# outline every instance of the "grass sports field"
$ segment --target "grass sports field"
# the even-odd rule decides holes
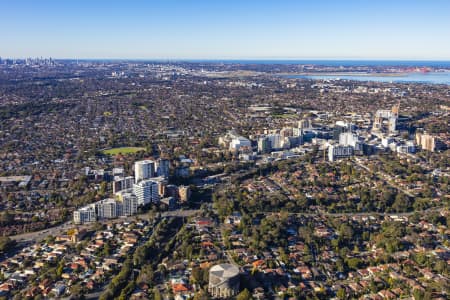
[[[134,153],[136,152],[145,150],[145,148],[141,147],[117,147],[119,148],[114,148],[103,150],[101,151],[105,154],[110,155],[116,155],[120,153],[123,154]]]

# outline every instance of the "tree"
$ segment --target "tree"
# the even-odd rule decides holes
[[[352,239],[354,234],[353,228],[348,224],[346,223],[344,223],[340,226],[339,231],[339,235],[343,237],[345,239]]]
[[[153,291],[153,297],[154,295],[153,299],[156,300],[162,300],[162,297],[160,291],[156,288],[154,288]]]
[[[153,282],[154,276],[154,274],[152,266],[149,264],[147,264],[142,267],[137,279],[137,283],[149,283]]]
[[[251,293],[247,290],[249,289],[244,289],[242,292],[237,295],[236,300],[249,300],[253,299]]]
[[[64,267],[64,260],[60,260],[60,262],[59,262],[57,267],[56,272],[57,277],[60,277],[62,275]]]
[[[47,244],[51,244],[55,242],[55,237],[52,235],[50,235],[46,237],[45,241]]]
[[[280,257],[283,263],[287,265],[289,262],[289,257],[285,251],[284,248],[280,247],[279,249]]]
[[[102,252],[102,256],[104,257],[108,257],[107,256],[111,255],[112,250],[111,249],[111,245],[110,247],[109,240],[106,244],[105,242]]]
[[[406,195],[402,193],[398,193],[395,198],[395,200],[392,206],[393,209],[397,212],[407,211],[410,210],[411,206],[410,200]]]
[[[341,272],[343,272],[345,269],[345,265],[343,260],[341,259],[343,258],[337,258],[336,263],[335,262],[337,270]]]
[[[423,300],[424,298],[425,293],[422,291],[418,289],[414,289],[413,294],[415,300]]]
[[[209,300],[210,298],[207,292],[202,289],[200,290],[195,294],[193,299],[196,300]]]
[[[348,263],[349,268],[356,270],[360,267],[362,263],[360,259],[358,258],[351,258],[347,260],[347,265]]]
[[[124,300],[128,299],[130,294],[132,293],[135,288],[135,281],[133,280],[131,280],[124,289],[123,288],[119,296],[119,300]]]
[[[372,293],[376,293],[378,292],[378,288],[374,280],[373,279],[370,281],[369,288]]]
[[[202,269],[198,267],[194,267],[192,270],[192,271],[191,275],[194,281],[195,282],[201,284],[202,284],[203,280],[203,271]]]
[[[133,258],[133,262],[135,266],[137,266],[141,265],[145,262],[147,254],[147,250],[144,244],[143,246],[139,246],[134,253]]]
[[[343,288],[341,288],[337,291],[336,296],[340,299],[345,299],[347,298],[347,294],[345,289]]]
[[[15,240],[12,240],[8,237],[0,237],[0,252],[7,252],[13,248],[16,244]]]
[[[3,225],[9,225],[13,223],[14,221],[14,215],[12,214],[8,211],[3,211],[5,212],[0,213],[0,224]]]
[[[186,248],[185,252],[186,258],[190,259],[192,258],[193,248],[191,244],[189,244]]]
[[[114,297],[114,292],[109,288],[108,288],[100,295],[99,300],[106,300],[113,299]]]
[[[440,274],[443,275],[447,275],[448,273],[448,266],[446,262],[442,260],[438,260],[435,265],[434,269]]]
[[[84,291],[82,286],[80,285],[82,284],[75,284],[70,287],[71,297],[71,299],[76,300],[81,299],[79,300],[84,299]]]
[[[105,195],[107,187],[107,183],[103,181],[102,183],[101,181],[99,192],[99,194],[103,196],[104,195]]]

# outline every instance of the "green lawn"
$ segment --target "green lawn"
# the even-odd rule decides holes
[[[141,147],[117,147],[119,148],[114,148],[110,149],[102,150],[103,153],[107,155],[116,155],[120,153],[123,154],[134,153],[136,152],[145,150],[145,148]]]
[[[290,118],[296,118],[299,116],[295,114],[272,114],[272,117],[275,118],[281,118],[285,119]]]

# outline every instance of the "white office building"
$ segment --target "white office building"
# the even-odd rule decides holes
[[[352,146],[354,147],[355,145],[359,140],[357,135],[351,132],[344,132],[339,135],[339,144],[343,146]]]
[[[230,145],[230,150],[235,151],[239,151],[241,148],[246,147],[251,148],[251,143],[248,139],[241,136],[240,137],[234,138],[231,140]]]
[[[282,149],[283,147],[283,140],[280,134],[270,134],[272,135],[267,135],[267,137],[271,144],[272,149]]]
[[[329,161],[334,161],[339,158],[350,157],[352,156],[354,152],[354,148],[351,146],[334,145],[330,145],[328,149],[328,155]]]
[[[358,135],[354,133],[350,132],[344,132],[339,135],[339,144],[342,146],[351,146],[353,147],[355,151],[362,151],[363,149],[363,144],[360,140]]]
[[[393,138],[388,137],[384,137],[383,139],[382,137],[381,143],[384,148],[389,148],[389,145],[395,142]]]
[[[145,180],[151,178],[155,176],[155,162],[151,160],[142,160],[144,161],[139,161],[135,162],[134,169],[135,167],[135,183],[137,183],[142,180]]]

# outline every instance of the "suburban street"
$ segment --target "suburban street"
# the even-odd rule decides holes
[[[361,168],[374,175],[381,179],[384,179],[387,184],[396,189],[402,192],[408,196],[414,198],[415,196],[409,191],[403,188],[402,188],[396,184],[392,183],[392,178],[388,175],[384,173],[380,172],[374,172],[369,168],[361,163],[356,157],[355,159],[351,160],[354,162]]]

